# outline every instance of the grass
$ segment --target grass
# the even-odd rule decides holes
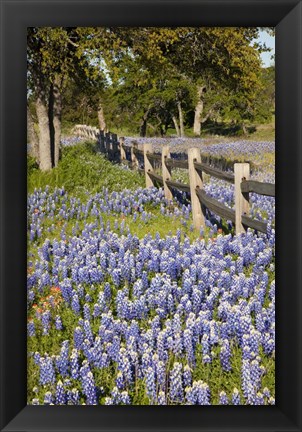
[[[49,172],[41,172],[31,157],[28,158],[28,169],[27,173],[28,192],[32,193],[35,188],[44,188],[48,185],[52,189],[56,187],[64,187],[66,191],[84,200],[89,193],[96,193],[102,190],[104,186],[110,191],[120,191],[123,189],[134,189],[145,186],[144,179],[136,172],[123,169],[118,165],[111,164],[105,157],[97,151],[95,143],[91,142],[87,142],[74,146],[63,148],[61,161],[59,163],[58,167],[53,169]]]
[[[259,124],[255,126],[255,132],[251,133],[247,138],[252,140],[259,141],[275,141],[275,116],[273,115],[270,123],[260,124]]]

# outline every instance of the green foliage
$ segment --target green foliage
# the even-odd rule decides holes
[[[267,49],[255,41],[259,32],[259,28],[219,27],[132,27],[74,27],[38,28],[28,28],[29,89],[33,90],[43,74],[45,88],[59,76],[62,80],[61,90],[63,97],[63,125],[80,123],[98,126],[97,111],[101,99],[108,129],[115,131],[119,129],[131,134],[165,135],[170,127],[174,128],[172,117],[178,117],[177,103],[181,103],[186,128],[189,134],[193,123],[195,107],[199,99],[198,88],[203,85],[207,90],[202,94],[203,109],[201,120],[202,125],[207,121],[225,123],[233,122],[240,133],[247,133],[247,127],[256,123],[266,123],[270,121],[274,105],[274,68],[261,69],[260,53]]]
[[[63,187],[72,194],[79,194],[82,198],[87,196],[88,191],[92,193],[99,192],[103,187],[107,187],[111,191],[115,190],[119,191],[126,188],[133,189],[144,185],[144,179],[136,172],[124,170],[117,165],[112,164],[101,154],[97,151],[94,143],[89,142],[75,146],[63,148],[62,154],[62,158],[57,168],[55,168],[50,172],[44,173],[39,170],[33,162],[32,158],[28,158],[28,191],[31,192],[36,188],[44,188],[47,184],[51,187]]]
[[[38,165],[35,159],[29,155],[27,155],[27,175],[32,175],[30,174],[38,170]]]

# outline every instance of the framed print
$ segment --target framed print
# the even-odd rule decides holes
[[[301,1],[135,1],[1,1],[1,373],[1,431],[41,430],[112,431],[268,430],[301,431],[301,113]],[[260,55],[265,54],[269,34],[276,41],[275,64],[263,66]]]

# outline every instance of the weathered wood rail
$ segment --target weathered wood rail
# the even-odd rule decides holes
[[[244,192],[252,192],[263,195],[268,196],[275,197],[275,184],[258,182],[259,181],[246,180],[241,183],[241,191]]]
[[[249,216],[249,193],[254,193],[272,197],[275,197],[275,184],[258,182],[253,180],[249,180],[250,170],[250,163],[234,163],[234,173],[225,171],[214,167],[202,161],[202,157],[198,148],[192,148],[188,150],[188,160],[171,159],[169,146],[164,146],[161,154],[153,153],[151,144],[145,144],[143,150],[139,149],[137,143],[133,142],[131,146],[125,146],[123,137],[117,138],[117,135],[109,132],[100,131],[95,128],[83,125],[78,125],[74,128],[77,135],[84,137],[97,139],[100,151],[106,155],[110,160],[124,163],[145,175],[146,187],[152,187],[158,185],[163,186],[166,198],[172,200],[172,190],[179,190],[190,194],[194,227],[198,229],[205,224],[206,208],[221,217],[234,223],[236,234],[245,232],[248,227],[266,233],[268,223],[254,219]],[[230,208],[207,194],[203,187],[203,173],[233,184],[235,188],[235,209]],[[171,172],[173,168],[189,169],[189,184],[173,181]],[[161,167],[162,175],[155,173],[157,167]]]

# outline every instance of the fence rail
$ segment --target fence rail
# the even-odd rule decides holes
[[[166,165],[170,168],[177,168],[188,169],[188,161],[178,160],[173,159],[169,158],[167,158],[166,161]]]
[[[242,223],[244,226],[249,227],[258,231],[265,233],[267,232],[267,223],[251,218],[246,215],[242,215],[241,217]]]
[[[234,183],[234,174],[228,173],[212,167],[203,163],[194,162],[194,166],[197,171],[200,172],[205,172],[205,173],[222,180],[232,183]]]
[[[140,156],[144,156],[144,152],[143,151],[136,148],[133,148],[133,153],[136,155]]]
[[[275,184],[265,183],[249,180],[250,168],[250,163],[234,163],[234,173],[227,172],[209,165],[201,160],[200,148],[192,148],[188,150],[188,160],[171,159],[169,146],[164,146],[161,154],[153,153],[151,144],[145,144],[143,150],[138,149],[138,144],[133,142],[131,146],[125,146],[123,137],[117,138],[117,135],[110,132],[105,133],[89,126],[83,125],[77,125],[74,129],[77,135],[89,138],[97,139],[100,151],[106,154],[109,159],[123,163],[145,174],[146,188],[159,184],[163,186],[166,198],[170,200],[174,189],[190,193],[193,221],[195,228],[205,225],[206,209],[208,209],[220,217],[235,223],[236,234],[243,232],[249,227],[261,232],[267,232],[267,223],[249,217],[249,193],[252,192],[266,196],[275,197]],[[203,188],[203,173],[225,181],[235,185],[235,210],[230,208],[208,195]],[[173,181],[171,172],[172,168],[189,169],[190,184]],[[160,165],[162,169],[162,175],[157,174],[154,170]]]
[[[229,208],[217,200],[207,195],[205,191],[198,188],[197,187],[196,192],[196,193],[199,198],[199,199],[203,205],[209,209],[223,218],[230,221],[235,222],[235,212],[234,210]]]
[[[241,191],[244,192],[252,192],[263,195],[268,196],[275,197],[275,184],[258,182],[258,181],[247,180],[245,181],[243,180],[241,184]]]
[[[164,184],[163,177],[159,175],[154,173],[155,172],[148,172],[148,174],[151,178],[153,180],[163,185]],[[142,171],[144,171],[143,169]]]
[[[170,180],[166,180],[166,185],[167,183],[168,187],[180,190],[184,192],[190,192],[190,185],[175,181]]]

